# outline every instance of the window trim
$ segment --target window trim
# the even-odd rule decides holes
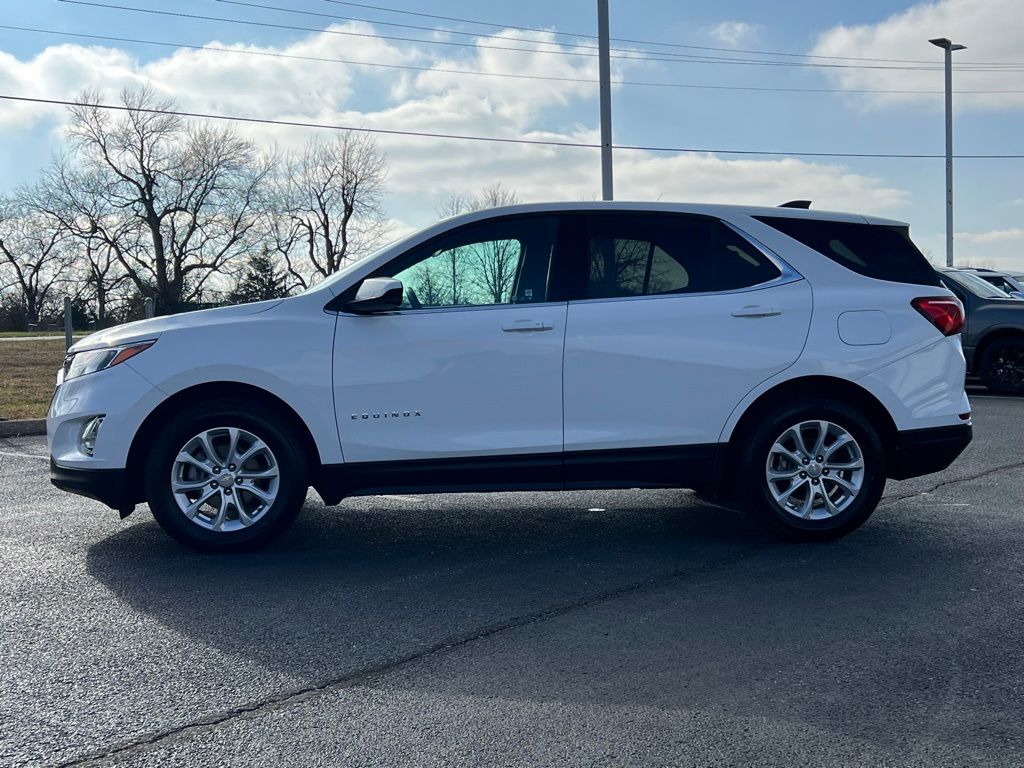
[[[770,248],[738,226],[728,220],[710,215],[654,211],[607,211],[608,214],[624,214],[644,216],[675,217],[708,220],[722,224],[732,230],[778,269],[780,274],[773,279],[741,288],[713,291],[661,293],[657,294],[615,297],[584,298],[589,260],[587,242],[589,236],[584,217],[582,226],[575,228],[576,241],[571,249],[566,252],[574,256],[570,263],[574,265],[577,276],[568,297],[569,304],[585,304],[645,300],[674,299],[742,294],[788,284],[806,279],[799,272]],[[580,217],[601,216],[606,212],[586,211]]]
[[[540,307],[566,306],[567,301],[552,301],[550,302],[535,302],[527,304],[500,304],[478,305],[465,305],[446,307],[431,307],[419,309],[401,309],[383,313],[366,314],[354,313],[341,310],[335,310],[336,314],[342,317],[365,318],[384,316],[394,317],[401,316],[420,316],[430,314],[465,312],[476,311],[522,309],[526,307]]]

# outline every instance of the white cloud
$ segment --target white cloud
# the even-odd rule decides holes
[[[943,52],[927,41],[933,37],[951,37],[968,46],[968,50],[953,54],[955,62],[1021,62],[1024,58],[1021,45],[1020,0],[940,0],[915,5],[876,24],[832,27],[820,36],[810,53],[816,55],[927,61],[937,67],[942,66]],[[944,83],[942,70],[848,68],[828,70],[829,75],[841,88],[939,92],[934,94],[872,94],[861,96],[867,105],[909,102],[930,102],[941,108]],[[956,90],[980,91],[1020,90],[1019,72],[969,71],[962,68],[954,72]],[[955,104],[997,110],[1024,108],[1024,93],[964,94],[955,97]],[[915,65],[895,62],[890,66],[911,67]]]
[[[709,31],[710,36],[717,41],[734,48],[742,46],[752,39],[760,29],[759,25],[738,21],[723,21],[713,27]]]
[[[999,269],[1024,270],[1024,228],[1015,227],[976,232],[956,232],[954,238],[955,264],[991,267]],[[935,262],[944,260],[945,248],[945,240],[943,234],[933,234],[921,239],[919,243]]]
[[[108,48],[67,45],[49,48],[27,62],[0,52],[0,91],[68,97],[87,87],[98,88],[112,101],[120,88],[148,83],[189,111],[216,112],[370,128],[598,143],[596,129],[570,124],[553,128],[541,120],[558,108],[593,101],[595,88],[591,83],[465,76],[446,72],[409,72],[276,57],[183,50],[142,65],[126,52]],[[885,213],[906,204],[909,195],[878,178],[852,173],[840,165],[786,159],[724,159],[710,154],[670,155],[622,150],[616,152],[616,191],[619,198],[774,204],[796,198],[812,198],[816,207]],[[598,150],[433,140],[381,135],[378,140],[389,157],[389,186],[401,208],[389,212],[413,226],[429,222],[437,201],[451,192],[474,192],[499,180],[528,201],[548,199],[592,199],[600,192]],[[346,41],[345,59],[585,80],[595,77],[595,62],[587,58],[506,54],[480,47],[459,58],[438,58],[416,48],[396,48],[379,39],[357,38]],[[0,135],[9,146],[41,120],[63,121],[63,111],[0,102]],[[244,47],[246,51],[326,58],[337,58],[338,36],[321,32],[282,48]],[[238,129],[263,145],[295,146],[308,139],[310,130],[245,124]],[[353,97],[373,89],[378,106],[371,110],[356,110]],[[332,27],[366,32],[373,28],[357,24]],[[536,33],[536,40],[552,42],[550,33]]]
[[[978,233],[961,233],[954,235],[962,242],[974,244],[992,244],[1017,243],[1024,247],[1024,229],[1020,228],[1008,228],[1010,229],[994,230]]]
[[[111,82],[121,85],[137,84],[143,81],[133,57],[116,49],[96,47],[85,48],[74,45],[51,46],[29,61],[23,62],[5,52],[0,52],[0,92],[13,95],[70,97],[87,87],[93,87],[100,83]],[[27,128],[40,119],[60,119],[65,113],[61,108],[6,101],[0,110],[0,129],[13,128]]]

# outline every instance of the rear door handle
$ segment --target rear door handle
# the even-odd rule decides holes
[[[779,316],[783,313],[779,308],[770,306],[753,305],[749,305],[735,310],[731,313],[733,317],[742,318],[759,318]]]
[[[507,333],[523,333],[540,332],[553,330],[553,326],[542,321],[523,320],[501,326],[502,330]]]

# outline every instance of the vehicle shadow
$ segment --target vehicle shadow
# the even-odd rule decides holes
[[[552,702],[567,704],[576,721],[593,719],[597,739],[602,724],[638,721],[662,734],[666,742],[707,741],[711,721],[724,749],[748,746],[750,763],[785,764],[795,751],[822,755],[824,764],[881,764],[919,749],[920,765],[940,764],[935,755],[951,749],[964,764],[1020,764],[1024,748],[1024,657],[1018,581],[1006,575],[1018,571],[1024,535],[988,518],[956,519],[963,511],[944,512],[921,505],[879,510],[878,517],[851,537],[826,545],[770,545],[692,580],[687,577],[520,632],[508,634],[471,653],[445,656],[370,684],[396,713],[410,706],[424,709],[423,728],[437,727],[466,701],[486,701],[494,719],[513,721]]]
[[[424,504],[398,499],[351,500],[334,511],[309,503],[293,530],[268,551],[228,557],[196,555],[171,542],[151,521],[143,521],[92,546],[87,570],[119,599],[188,639],[312,683],[334,680],[545,610],[579,608],[482,641],[471,654],[440,654],[362,684],[387,690],[398,707],[402,696],[429,700],[442,718],[446,703],[484,696],[513,708],[567,700],[606,711],[639,706],[662,712],[727,711],[740,718],[784,718],[873,743],[930,737],[986,746],[997,732],[1020,736],[1024,705],[1012,696],[1024,679],[1024,660],[1004,641],[1006,613],[988,604],[979,612],[976,589],[1000,592],[999,562],[1021,547],[981,525],[964,528],[942,518],[884,509],[863,529],[840,542],[815,546],[778,543],[736,513],[697,504],[687,493],[633,492],[590,494],[464,495]],[[982,567],[975,554],[981,547],[991,560]],[[422,663],[437,667],[422,676]]]
[[[771,540],[743,516],[725,510],[696,505],[691,495],[679,492],[612,492],[600,494],[516,494],[447,496],[421,503],[395,498],[353,499],[334,509],[308,502],[293,528],[273,546],[258,552],[229,556],[199,555],[176,544],[141,509],[139,522],[93,545],[87,553],[87,571],[129,606],[186,636],[273,668],[318,679],[334,677],[520,616],[707,563],[749,548],[769,545]]]

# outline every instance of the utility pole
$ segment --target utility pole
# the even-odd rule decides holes
[[[601,135],[602,200],[613,200],[612,116],[611,105],[609,0],[597,0],[599,49],[600,105]]]
[[[64,319],[65,345],[66,350],[72,346],[73,323],[72,312],[72,301],[70,297],[65,296],[63,301]]]
[[[951,268],[954,263],[953,240],[953,137],[952,86],[952,52],[965,49],[965,45],[955,44],[948,38],[937,38],[928,40],[932,44],[944,49],[945,69],[945,151],[946,173],[946,265]]]

